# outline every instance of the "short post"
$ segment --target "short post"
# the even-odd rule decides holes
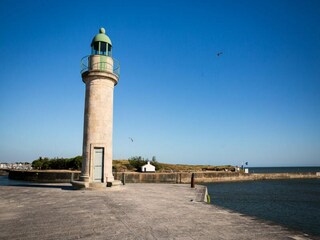
[[[192,172],[191,181],[191,188],[195,188],[195,180],[194,177],[195,179],[195,174],[193,173]]]
[[[122,182],[124,186],[125,184],[125,173],[122,173]]]

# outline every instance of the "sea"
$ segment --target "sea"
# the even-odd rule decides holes
[[[295,179],[273,180],[264,180],[236,182],[210,183],[206,184],[211,200],[211,204],[220,206],[221,207],[260,219],[266,220],[273,223],[281,225],[290,229],[300,231],[311,236],[315,236],[320,238],[320,178],[314,179]],[[320,172],[320,167],[266,167],[262,168],[249,168],[249,173],[267,173]]]

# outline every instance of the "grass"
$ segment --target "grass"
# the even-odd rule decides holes
[[[177,164],[159,163],[159,170],[156,172],[190,172],[207,170],[214,171],[222,171],[226,169],[230,170],[234,169],[234,167],[230,165],[219,166],[205,165],[195,165],[181,164]],[[113,160],[113,167],[115,171],[120,172],[126,172],[135,171],[137,170],[131,167],[133,166],[130,165],[128,160]]]

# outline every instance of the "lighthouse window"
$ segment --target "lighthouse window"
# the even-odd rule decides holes
[[[106,55],[106,43],[105,42],[101,42],[100,50],[100,54],[105,55]]]
[[[108,55],[107,53],[108,56],[112,56],[111,50],[112,46],[108,44]]]
[[[99,42],[94,42],[92,51],[94,55],[95,54],[99,54]]]

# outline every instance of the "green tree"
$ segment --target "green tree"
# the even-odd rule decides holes
[[[68,163],[68,168],[70,169],[77,170],[81,170],[82,164],[82,158],[83,160],[82,156],[77,156],[75,157],[70,159],[70,161]]]
[[[142,166],[148,162],[145,160],[140,156],[134,156],[136,157],[132,157],[128,159],[130,165],[137,170],[140,171]]]
[[[32,167],[35,169],[41,169],[43,162],[43,161],[42,157],[37,158],[39,159],[33,161],[32,163]]]
[[[70,158],[54,158],[52,159],[39,157],[39,159],[33,161],[32,163],[32,167],[35,169],[43,170],[54,169],[67,169],[80,170],[82,165],[82,156],[76,156],[78,157]]]
[[[156,171],[157,170],[160,170],[161,168],[161,164],[156,160],[156,156],[154,156],[153,155],[152,160],[150,163],[154,166],[155,166]]]
[[[42,165],[40,169],[45,170],[46,170],[50,169],[50,165],[49,160],[48,158],[44,158],[42,161]]]

